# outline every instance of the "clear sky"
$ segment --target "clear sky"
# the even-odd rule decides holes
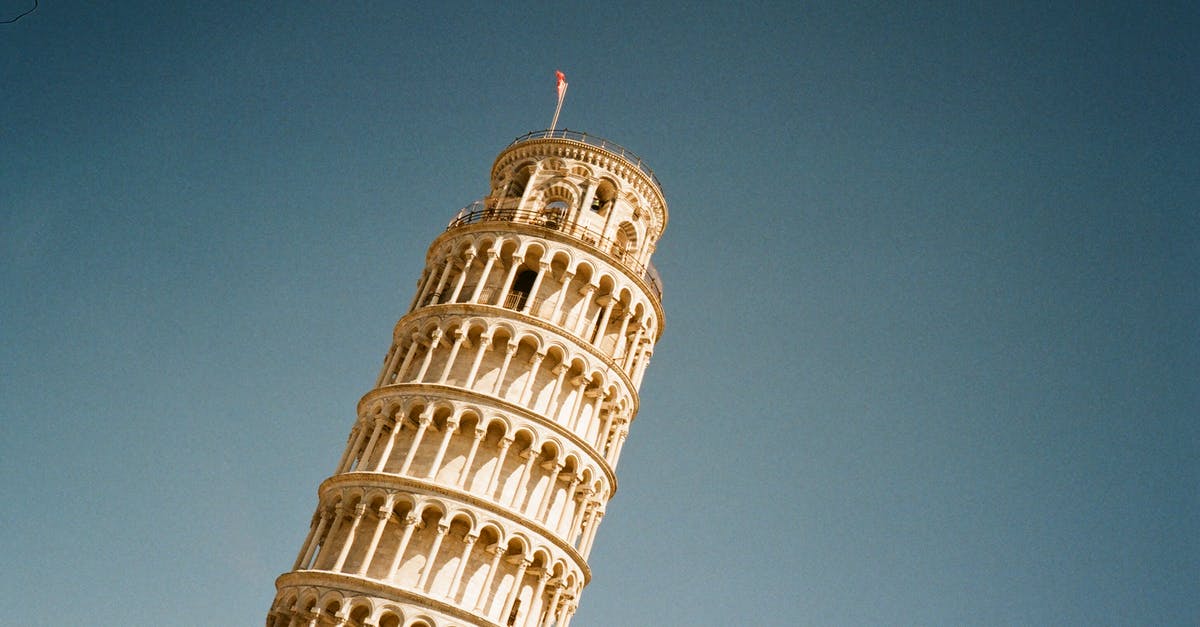
[[[514,137],[550,124],[556,68],[571,82],[559,126],[605,136],[641,154],[661,178],[672,217],[654,260],[664,277],[666,320],[591,562],[594,573],[573,626],[1179,624],[1200,621],[1200,11],[1195,3],[1086,3],[1075,9],[1032,3],[780,3],[539,5],[255,2],[50,2],[0,30],[0,529],[2,622],[15,625],[258,625],[307,532],[318,483],[331,472],[422,268],[426,247],[458,209],[485,194],[491,160]],[[32,1],[0,0],[0,20],[25,11]]]

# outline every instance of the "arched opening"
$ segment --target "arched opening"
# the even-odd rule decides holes
[[[546,205],[541,214],[541,221],[543,226],[553,229],[558,229],[565,224],[569,206],[567,202],[563,200],[553,200]]]
[[[628,257],[632,257],[636,251],[637,247],[637,231],[631,223],[625,222],[618,228],[614,238],[611,254],[619,260],[624,260]]]
[[[614,204],[617,197],[617,189],[609,180],[602,180],[598,186],[591,205],[590,210],[600,215],[605,215],[611,208]]]
[[[533,270],[525,269],[518,273],[514,280],[512,289],[506,299],[504,307],[515,310],[521,310],[525,305],[529,297],[534,283],[537,277],[538,273]]]

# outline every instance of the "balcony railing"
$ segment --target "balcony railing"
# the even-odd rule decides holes
[[[645,281],[660,301],[662,297],[662,286],[660,276],[652,264],[641,264],[617,242],[611,239],[603,237],[601,233],[577,224],[570,224],[562,214],[505,208],[502,204],[496,205],[495,201],[478,200],[463,208],[447,226],[447,230],[472,224],[487,222],[514,222],[533,226],[564,234],[611,258]]]
[[[510,145],[532,140],[553,138],[577,141],[606,150],[619,156],[628,161],[650,178],[662,194],[662,186],[652,170],[646,165],[638,155],[620,145],[605,139],[582,132],[565,129],[554,129],[550,130],[533,131],[515,139]]]

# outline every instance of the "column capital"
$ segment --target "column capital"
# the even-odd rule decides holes
[[[415,515],[410,513],[405,516],[402,521],[403,526],[408,527],[413,526],[419,523],[419,518]]]
[[[486,430],[482,429],[476,428],[473,434],[473,440],[480,440],[486,436]]]
[[[466,535],[463,539],[464,544],[469,546],[474,544],[478,539],[478,535]]]
[[[360,503],[355,506],[354,511],[354,515],[356,519],[360,518],[364,515],[367,510],[367,505],[364,503]]]

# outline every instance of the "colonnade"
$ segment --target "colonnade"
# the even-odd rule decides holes
[[[574,261],[567,251],[543,242],[524,242],[514,237],[493,239],[464,236],[446,243],[438,256],[433,258],[419,283],[410,311],[422,306],[451,303],[502,307],[547,321],[595,348],[620,366],[630,368],[634,356],[649,349],[657,338],[656,310],[640,294],[641,290],[629,286],[627,277],[595,268],[588,261]]]
[[[463,411],[417,405],[407,410],[381,414],[357,424],[335,473],[366,472],[405,476],[459,490],[491,502],[538,522],[548,530],[574,544],[581,534],[579,515],[590,506],[606,501],[611,492],[606,473],[591,462],[585,451],[572,451],[566,444],[550,439],[537,439],[536,432],[525,426],[509,432],[505,423],[497,418],[486,424]],[[621,422],[612,452],[617,455],[627,427]]]
[[[617,442],[617,432],[628,426],[623,416],[629,412],[632,404],[622,381],[609,382],[603,372],[591,369],[585,357],[570,355],[565,347],[557,344],[543,350],[544,340],[530,332],[519,334],[510,327],[488,323],[480,319],[449,318],[444,320],[416,320],[411,323],[424,330],[409,335],[407,344],[394,343],[377,381],[377,386],[429,383],[452,386],[504,399],[543,416],[588,442],[614,466],[617,458],[611,446]],[[648,360],[634,363],[636,377],[641,378]]]
[[[478,512],[448,510],[443,503],[400,500],[395,493],[359,493],[353,489],[330,493],[318,508],[293,571],[318,570],[367,578],[467,607],[498,622],[518,612],[525,620],[507,624],[544,625],[547,618],[557,618],[562,585],[577,593],[582,580],[577,567],[552,546],[539,546],[522,534],[505,534],[502,521],[476,522]],[[603,510],[590,507],[579,516],[588,551]]]

